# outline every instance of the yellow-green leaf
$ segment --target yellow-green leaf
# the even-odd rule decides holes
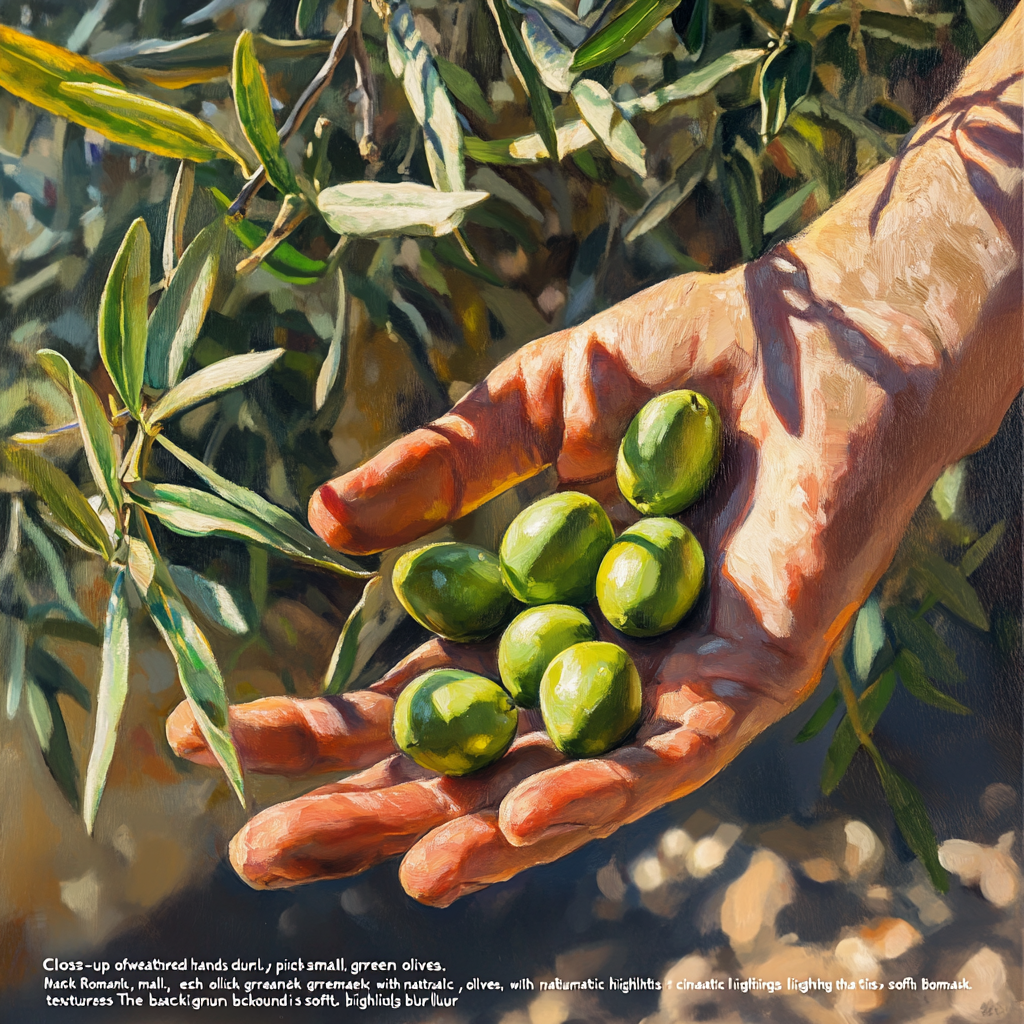
[[[70,119],[93,129],[115,142],[176,159],[188,159],[199,162],[222,158],[235,160],[248,176],[249,170],[244,158],[210,125],[191,113],[138,94],[131,93],[122,87],[90,82],[71,81],[60,85],[59,92],[67,101]]]
[[[128,409],[138,418],[141,408],[141,391],[146,358],[148,300],[150,281],[150,235],[143,218],[138,218],[131,225],[114,260],[100,300],[98,331],[99,352],[112,382]]]
[[[252,33],[246,30],[239,35],[234,52],[232,83],[238,120],[246,137],[263,164],[269,181],[284,195],[300,192],[295,175],[282,150],[275,123],[269,90],[264,72],[258,61]]]

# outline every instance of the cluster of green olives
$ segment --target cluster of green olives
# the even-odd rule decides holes
[[[416,621],[447,640],[481,642],[507,624],[497,649],[501,685],[479,675],[455,669],[432,670],[411,681],[395,703],[393,733],[397,746],[423,767],[457,777],[476,771],[500,759],[515,738],[519,708],[539,708],[552,744],[571,757],[599,756],[621,743],[635,729],[641,711],[641,681],[634,663],[622,646],[598,640],[594,625],[581,607],[595,600],[608,623],[629,637],[652,637],[673,629],[694,605],[702,586],[706,563],[699,543],[687,527],[671,517],[695,502],[719,468],[722,426],[714,403],[696,392],[681,389],[655,397],[633,419],[620,445],[615,476],[622,494],[646,517],[616,537],[603,507],[591,497],[574,491],[559,492],[534,502],[514,519],[504,535],[498,555],[473,545],[450,542],[432,544],[403,554],[394,565],[393,588],[403,606]]]

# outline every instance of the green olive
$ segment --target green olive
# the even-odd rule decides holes
[[[635,665],[624,649],[612,643],[593,641],[574,645],[555,657],[545,671],[540,688],[540,706],[546,730],[556,748],[573,757],[598,756],[615,747],[632,732],[639,718],[642,700],[641,680]]]
[[[568,605],[550,604],[526,609],[515,618],[502,635],[498,650],[498,665],[503,685],[520,707],[531,708],[537,706],[541,678],[553,658],[570,646],[582,642],[596,639],[596,630],[587,615],[579,609]]]
[[[486,767],[501,757],[512,743],[517,730],[518,712],[508,694],[495,682],[466,671],[451,669],[436,669],[419,676],[407,685],[396,701],[393,719],[393,735],[396,745],[422,767],[451,776],[462,776]]]

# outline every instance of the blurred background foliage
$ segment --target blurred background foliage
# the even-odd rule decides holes
[[[281,353],[265,373],[166,422],[163,436],[206,466],[303,519],[308,496],[323,480],[357,466],[388,441],[445,410],[512,350],[543,333],[576,323],[646,286],[683,271],[725,269],[797,232],[899,146],[904,135],[933,108],[1010,9],[1006,0],[616,0],[567,6],[556,0],[412,0],[403,3],[258,0],[169,3],[164,0],[0,3],[0,24],[94,60],[132,93],[189,112],[213,128],[251,170],[265,153],[236,117],[231,68],[239,34],[250,30],[278,126],[300,101],[338,38],[346,39],[331,82],[282,144],[294,181],[246,189],[238,162],[217,158],[195,165],[191,201],[181,200],[178,161],[121,144],[0,90],[0,436],[49,431],[76,418],[67,394],[37,363],[41,348],[60,352],[113,410],[122,404],[97,352],[97,308],[116,254],[136,217],[149,227],[154,307],[185,247],[241,194],[245,220],[231,220],[186,372],[252,351]],[[229,701],[363,685],[381,670],[376,646],[397,627],[387,655],[392,662],[421,638],[385,598],[351,581],[219,536],[184,537],[153,522],[159,546],[222,665]],[[101,562],[65,542],[46,507],[8,466],[0,527],[7,544],[0,562],[8,691],[19,671],[34,682],[29,712],[50,772],[75,804],[88,745],[102,621],[112,579]],[[948,612],[982,630],[990,623],[934,558],[965,579],[977,566],[963,562],[984,533],[990,551],[1000,539],[958,505],[958,484],[949,481],[917,525],[845,659],[858,693],[879,683],[911,642],[890,608],[906,606],[922,629]],[[360,181],[488,193],[465,206],[459,229],[437,235],[375,229],[341,240],[317,192]],[[134,603],[132,693],[122,734],[142,772],[165,783],[192,770],[163,756],[162,720],[180,697],[172,667],[145,661],[157,634]],[[49,438],[44,451],[101,511],[104,507],[76,430]],[[546,486],[541,479],[481,510],[455,533],[493,544],[522,498]],[[164,448],[154,446],[149,479],[174,484],[195,482]],[[843,766],[832,756],[822,785],[835,787],[859,744],[836,732]],[[995,633],[1006,652],[1018,644],[1016,617],[1000,613]],[[273,781],[251,780],[255,798],[280,794]],[[822,729],[840,704],[837,690],[816,722]],[[259,248],[268,230],[286,241],[271,252]],[[133,439],[116,418],[119,453]],[[914,676],[919,698],[942,702]],[[222,779],[209,800],[221,801],[230,791]],[[337,638],[354,609],[347,646]]]

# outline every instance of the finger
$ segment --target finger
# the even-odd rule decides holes
[[[495,811],[485,811],[458,818],[432,831],[411,848],[401,863],[399,877],[406,892],[421,903],[437,907],[446,907],[459,898],[496,882],[505,881],[527,868],[557,860],[587,842],[592,837],[577,834],[551,837],[528,847],[510,845],[500,828]]]
[[[385,694],[365,690],[334,697],[303,699],[281,696],[273,696],[229,707],[229,728],[245,769],[253,772],[294,776],[318,772],[359,769],[374,763],[395,751],[390,725],[394,701]],[[168,715],[166,730],[168,742],[176,755],[199,764],[216,767],[218,763],[209,749],[188,702],[183,702]]]
[[[436,668],[458,668],[477,673],[492,679],[498,679],[496,644],[476,644],[458,643],[435,637],[422,645],[397,664],[369,688],[372,692],[385,694],[393,698],[413,679],[419,675]]]
[[[554,335],[525,346],[464,397],[449,414],[395,442],[363,466],[318,488],[309,503],[308,516],[311,527],[335,548],[354,554],[370,554],[409,542],[483,504],[489,497],[531,476],[556,459],[561,435],[561,352],[565,335]]]
[[[432,775],[380,789],[355,790],[343,784],[333,784],[296,799],[271,807],[252,818],[232,840],[229,852],[235,871],[254,888],[276,888],[321,879],[343,877],[361,872],[384,859],[409,849],[419,837],[453,819],[497,804],[507,791],[525,778],[558,762],[562,758],[544,738],[536,734],[517,740],[508,754],[492,767],[462,779]]]
[[[499,810],[499,826],[513,846],[529,846],[555,836],[603,837],[665,803],[698,788],[730,760],[739,749],[730,739],[735,736],[736,716],[732,709],[718,701],[703,701],[689,707],[682,715],[682,723],[601,758],[580,760],[559,765],[522,782],[505,797]]]

